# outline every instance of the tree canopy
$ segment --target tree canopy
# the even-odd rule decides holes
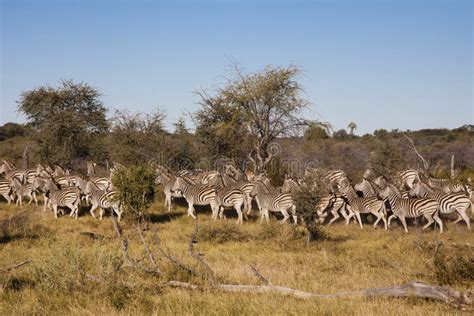
[[[308,126],[308,121],[299,116],[301,111],[309,105],[308,101],[301,97],[302,87],[297,79],[301,69],[294,66],[284,67],[267,67],[261,72],[245,74],[241,69],[236,66],[231,76],[226,78],[226,83],[223,87],[216,89],[215,94],[211,96],[205,91],[199,91],[201,109],[194,116],[197,127],[197,133],[210,140],[215,147],[213,152],[217,154],[232,155],[229,149],[234,144],[240,144],[240,150],[248,151],[247,155],[253,162],[257,170],[263,170],[273,157],[269,149],[272,142],[279,137],[300,134],[303,127]]]
[[[22,93],[17,103],[19,111],[24,114],[35,132],[35,136],[40,144],[40,151],[42,159],[55,163],[69,165],[72,160],[88,157],[94,152],[100,152],[94,150],[93,146],[99,146],[98,140],[108,129],[106,117],[106,109],[100,99],[100,93],[94,88],[84,83],[75,83],[70,80],[61,80],[58,89],[50,86],[44,86]]]

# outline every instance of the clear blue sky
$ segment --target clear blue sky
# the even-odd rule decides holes
[[[351,121],[357,122],[359,135],[380,128],[419,129],[433,127],[455,127],[473,122],[473,1],[467,1],[216,1],[1,1],[1,102],[0,123],[25,120],[16,112],[16,101],[21,92],[48,83],[54,86],[61,78],[87,82],[103,92],[103,101],[107,107],[147,112],[159,107],[167,112],[168,127],[183,113],[197,109],[197,98],[192,91],[202,88],[211,88],[222,83],[221,76],[228,71],[230,62],[237,61],[248,71],[256,71],[267,65],[300,65],[304,71],[301,81],[314,108],[306,113],[309,117],[331,122],[336,128],[343,128]]]

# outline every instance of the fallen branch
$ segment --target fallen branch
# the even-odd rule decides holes
[[[284,295],[288,295],[303,299],[317,298],[322,299],[347,298],[363,298],[386,297],[414,297],[437,300],[454,306],[461,309],[472,309],[472,293],[463,293],[448,287],[434,286],[415,281],[403,285],[381,288],[364,289],[353,291],[339,292],[331,294],[321,294],[299,290],[281,286],[263,285],[245,285],[215,284],[214,288],[225,292],[236,293],[278,293]],[[193,290],[199,290],[202,288],[191,283],[176,281],[170,281],[166,284],[171,287]]]
[[[272,285],[270,281],[266,278],[257,270],[255,266],[251,265],[250,266],[250,267],[255,276],[262,282],[266,285]]]
[[[1,269],[0,271],[4,273],[18,268],[31,262],[30,260],[26,260],[26,261],[21,262],[13,265],[4,269]]]
[[[194,269],[188,266],[177,259],[177,258],[170,254],[165,252],[161,247],[160,244],[158,237],[156,237],[155,242],[156,242],[156,246],[159,252],[167,259],[173,264],[179,267],[184,270],[188,271],[190,273],[195,276],[200,276],[201,274]]]

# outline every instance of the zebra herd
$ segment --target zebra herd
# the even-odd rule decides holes
[[[332,193],[323,197],[315,208],[320,222],[324,222],[329,213],[333,214],[330,224],[342,215],[348,224],[351,218],[355,217],[361,227],[364,227],[359,214],[370,213],[376,216],[375,227],[382,218],[386,230],[395,217],[400,220],[406,232],[408,232],[406,218],[425,218],[428,222],[423,226],[423,230],[434,223],[438,224],[440,231],[443,232],[443,223],[440,217],[451,214],[456,214],[457,218],[454,223],[455,224],[463,220],[470,231],[470,219],[468,215],[469,211],[473,213],[472,191],[469,186],[458,183],[453,183],[446,179],[437,179],[429,177],[423,181],[418,171],[410,169],[398,173],[396,183],[390,183],[384,176],[376,176],[372,169],[368,169],[364,174],[362,181],[352,186],[346,174],[341,170],[328,171],[325,176],[331,184]],[[388,217],[388,211],[392,213]]]
[[[472,214],[472,192],[469,186],[442,179],[422,178],[417,170],[406,170],[398,173],[397,180],[393,184],[382,176],[377,176],[371,168],[364,173],[362,182],[353,185],[343,170],[330,170],[323,175],[328,184],[327,194],[320,197],[314,211],[316,221],[322,224],[332,215],[328,223],[331,224],[342,216],[347,224],[353,219],[363,228],[362,214],[370,214],[375,215],[374,228],[381,222],[386,230],[393,219],[398,218],[407,233],[406,218],[424,218],[428,222],[423,226],[423,230],[435,223],[443,233],[442,217],[449,214],[458,214],[454,223],[464,221],[470,230],[469,210]],[[291,217],[295,225],[299,223],[296,211],[295,194],[308,186],[303,179],[286,176],[282,187],[274,187],[265,174],[244,173],[230,165],[226,165],[224,171],[182,170],[175,173],[159,165],[155,167],[156,183],[160,186],[165,196],[164,205],[170,213],[173,199],[185,199],[188,205],[187,215],[195,218],[195,206],[209,206],[212,212],[212,219],[223,219],[225,209],[234,209],[237,213],[237,223],[241,224],[252,213],[252,201],[255,201],[260,215],[260,222],[269,220],[269,213],[279,213],[284,217],[280,222],[285,222]],[[29,197],[29,205],[33,200],[38,205],[37,194],[42,194],[44,202],[43,211],[48,208],[52,209],[55,217],[66,209],[70,209],[70,216],[78,218],[80,205],[90,205],[89,213],[96,219],[95,210],[99,209],[99,218],[102,219],[105,210],[109,209],[120,219],[122,215],[122,208],[111,180],[114,173],[120,165],[110,170],[107,176],[101,177],[96,174],[96,163],[87,162],[87,174],[83,177],[57,166],[53,169],[39,164],[33,169],[18,169],[5,159],[0,166],[0,172],[5,179],[0,181],[0,194],[10,203],[14,201],[21,206],[25,197]]]
[[[94,210],[100,207],[99,218],[102,219],[105,210],[110,209],[115,213],[120,221],[122,213],[120,204],[114,196],[118,193],[113,188],[111,179],[114,171],[112,168],[109,177],[101,177],[97,176],[95,170],[96,164],[92,162],[87,162],[87,176],[84,178],[79,175],[71,174],[69,171],[57,166],[53,169],[51,167],[38,164],[36,168],[30,169],[19,169],[9,162],[4,159],[0,166],[0,174],[3,174],[4,180],[0,180],[0,195],[4,197],[8,203],[14,202],[18,205],[22,206],[23,202],[23,198],[27,197],[30,205],[34,200],[36,205],[38,205],[37,194],[42,194],[44,203],[42,211],[46,211],[48,207],[53,211],[55,218],[58,218],[58,212],[64,213],[65,208],[70,210],[70,216],[78,219],[80,203],[82,202],[90,204],[90,213],[95,218]]]

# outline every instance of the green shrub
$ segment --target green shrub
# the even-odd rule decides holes
[[[155,194],[155,171],[148,165],[134,165],[136,166],[122,167],[117,170],[112,179],[114,187],[118,192],[117,198],[121,202],[121,206],[125,212],[125,214],[130,214],[133,219],[140,221],[144,219],[147,215],[148,209],[153,202]]]

